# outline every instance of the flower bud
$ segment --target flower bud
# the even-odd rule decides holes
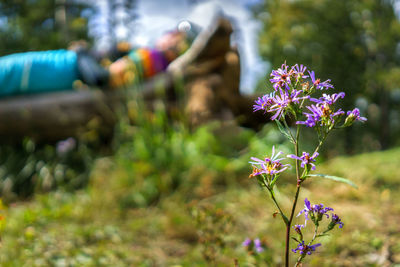
[[[364,122],[368,120],[364,117],[361,117],[360,114],[359,110],[360,109],[356,108],[351,111],[349,111],[347,112],[347,116],[343,125],[343,127],[351,126],[355,121],[360,121]]]
[[[339,228],[342,228],[344,224],[343,223],[337,214],[332,214],[331,219],[332,217],[330,224],[328,226],[328,230],[332,230],[335,226],[337,223],[339,226]]]
[[[347,116],[343,125],[343,127],[347,127],[352,125],[355,121],[356,116],[355,118],[354,114],[351,114]]]
[[[304,225],[294,225],[293,228],[297,234],[298,234],[301,241],[303,240],[303,236],[301,230],[301,228],[304,228]]]

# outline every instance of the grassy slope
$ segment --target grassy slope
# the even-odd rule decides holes
[[[184,194],[175,194],[162,200],[157,206],[141,209],[122,209],[117,200],[122,188],[118,187],[117,177],[121,176],[120,170],[111,168],[113,163],[108,159],[100,159],[94,172],[92,182],[88,189],[72,194],[59,191],[35,197],[31,202],[14,204],[5,213],[7,223],[2,235],[2,247],[0,251],[2,266],[174,266],[209,266],[202,256],[204,246],[199,243],[220,238],[225,242],[225,248],[208,246],[206,250],[215,256],[216,266],[233,265],[233,258],[238,258],[242,266],[251,266],[256,263],[254,258],[246,254],[240,244],[247,236],[264,238],[268,246],[267,253],[273,260],[274,264],[280,264],[280,256],[283,251],[283,231],[278,218],[273,218],[274,207],[254,182],[243,176],[244,186],[230,186],[227,190],[190,204]],[[338,158],[325,163],[318,169],[322,172],[350,178],[359,185],[358,191],[346,185],[326,180],[319,180],[311,184],[307,181],[299,199],[307,197],[313,202],[320,202],[332,207],[342,216],[345,223],[343,230],[334,230],[335,235],[326,237],[322,240],[323,246],[312,258],[306,260],[307,266],[389,266],[392,262],[400,263],[400,227],[398,221],[400,217],[400,197],[398,193],[400,182],[400,148],[388,151]],[[285,209],[289,208],[291,200],[279,193],[278,197]],[[209,215],[196,221],[191,214],[203,214]],[[280,187],[283,193],[292,192],[293,187]],[[226,221],[217,219],[221,213]],[[285,180],[294,178],[284,176]]]

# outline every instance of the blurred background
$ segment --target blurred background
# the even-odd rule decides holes
[[[0,99],[0,155],[1,231],[1,266],[231,266],[237,258],[241,266],[278,266],[282,263],[283,229],[272,215],[275,210],[255,182],[247,178],[251,170],[248,159],[268,155],[273,145],[286,153],[292,153],[292,147],[265,115],[252,113],[253,99],[272,91],[268,74],[286,61],[288,65],[304,64],[323,80],[331,79],[336,92],[346,92],[341,106],[345,111],[357,106],[368,121],[331,134],[321,154],[318,172],[347,177],[358,185],[359,189],[324,181],[307,182],[300,199],[306,197],[333,207],[342,215],[346,227],[332,236],[324,237],[322,249],[307,263],[311,266],[397,266],[400,262],[399,196],[400,130],[400,1],[378,0],[173,0],[168,1],[156,0],[0,0],[0,58],[22,52],[66,49],[77,43],[103,68],[111,72],[115,62],[129,57],[135,65],[121,75],[123,81],[133,81],[115,90],[102,86],[92,86],[81,79],[61,92],[9,95]],[[289,209],[293,188],[294,170],[282,176],[278,196],[284,208]],[[148,74],[147,68],[156,64],[142,54],[143,49],[156,50],[167,58],[171,51],[177,52],[166,66]],[[240,245],[247,238],[261,238],[265,251],[260,254],[247,250]],[[315,146],[315,133],[306,130],[302,139],[304,151]],[[184,33],[183,41],[171,41],[175,33]],[[0,91],[6,87],[11,75],[0,82]],[[7,65],[0,59],[0,72]]]

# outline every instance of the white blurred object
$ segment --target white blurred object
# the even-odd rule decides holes
[[[262,60],[258,51],[258,34],[262,27],[262,23],[253,18],[249,6],[259,3],[261,0],[206,0],[202,1],[184,0],[137,0],[137,11],[138,17],[135,24],[136,30],[134,36],[131,36],[129,40],[133,45],[142,46],[154,46],[158,38],[164,33],[173,30],[175,26],[179,30],[185,31],[191,27],[190,23],[193,23],[203,28],[207,27],[212,21],[217,14],[221,13],[231,18],[234,28],[233,44],[237,45],[241,58],[241,79],[240,88],[242,93],[251,93],[254,89],[259,79],[264,76],[269,64]]]
[[[191,25],[189,21],[185,20],[183,21],[181,21],[178,25],[178,30],[182,32],[187,32],[191,30]]]

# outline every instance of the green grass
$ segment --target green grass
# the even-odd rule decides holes
[[[127,192],[129,184],[120,181],[127,173],[114,158],[102,158],[97,161],[89,186],[85,189],[72,193],[58,191],[36,196],[30,202],[18,202],[12,205],[4,212],[6,224],[3,230],[0,254],[1,266],[210,266],[205,257],[218,266],[233,266],[234,259],[238,259],[241,266],[276,266],[282,263],[284,230],[280,219],[272,216],[274,209],[266,194],[259,189],[254,180],[248,179],[246,175],[235,177],[236,183],[220,185],[216,176],[224,174],[202,170],[189,174],[196,178],[197,182],[162,198],[155,204],[142,208],[129,208],[120,204],[121,192]],[[400,148],[390,150],[347,157],[339,157],[329,161],[318,167],[318,172],[350,178],[359,186],[358,190],[344,184],[318,178],[312,183],[306,182],[300,196],[301,202],[306,196],[313,202],[323,203],[334,208],[346,224],[342,230],[334,230],[333,235],[322,238],[323,247],[306,261],[306,266],[393,266],[400,263],[400,230],[399,226],[400,208],[399,184]],[[262,237],[268,247],[265,256],[273,262],[269,265],[257,263],[257,259],[247,254],[241,246],[241,242],[247,237]],[[283,184],[295,177],[285,175],[282,180],[278,197],[285,210],[289,209],[292,200],[286,196],[295,189]]]

